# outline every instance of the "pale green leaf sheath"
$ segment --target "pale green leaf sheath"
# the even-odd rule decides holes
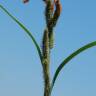
[[[82,52],[92,47],[96,46],[96,41],[93,42],[88,44],[82,47],[76,51],[74,52],[65,59],[59,66],[56,71],[52,81],[50,93],[51,94],[53,88],[56,80],[60,72],[66,64],[76,56]]]
[[[38,52],[41,62],[42,64],[42,56],[40,48],[35,39],[29,30],[20,22],[13,16],[1,5],[0,4],[0,8],[9,16],[22,28],[28,35],[32,40]]]

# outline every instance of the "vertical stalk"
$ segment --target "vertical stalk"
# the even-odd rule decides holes
[[[45,11],[46,26],[46,28],[44,32],[42,46],[43,60],[42,64],[43,62],[43,67],[44,81],[44,96],[49,96],[50,94],[50,67],[49,69],[50,65],[49,67],[50,63],[50,51],[53,47],[54,40],[53,35],[53,30],[57,22],[58,18],[60,15],[61,8],[60,1],[58,0],[54,0],[54,1],[53,3],[53,0],[43,0],[45,3],[46,4]],[[54,4],[55,4],[56,9],[54,11]]]
[[[49,96],[50,92],[50,67],[49,69],[50,65],[49,67],[50,63],[50,54],[49,41],[49,29],[50,21],[52,17],[51,4],[51,0],[42,0],[45,2],[46,6],[45,10],[46,24],[47,26],[45,27],[47,27],[44,32],[42,46],[42,51],[43,55],[42,53],[43,57],[43,68],[44,82],[44,96]]]
[[[44,96],[49,96],[50,88],[50,80],[49,67],[47,61],[44,66],[44,84],[45,82],[44,86],[45,84],[44,89]]]
[[[44,82],[44,96],[49,96],[50,90],[50,67],[49,69],[50,61],[50,54],[49,50],[50,52],[49,47],[49,40],[48,33],[48,29],[45,29],[43,37],[42,47],[43,59],[43,68]]]

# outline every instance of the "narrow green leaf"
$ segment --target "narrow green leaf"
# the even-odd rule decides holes
[[[35,45],[39,55],[41,62],[42,64],[42,56],[40,48],[35,39],[29,30],[21,23],[13,16],[1,5],[0,4],[0,8],[9,16],[22,28],[28,35],[32,40],[34,44]]]
[[[61,63],[57,69],[53,78],[51,86],[50,93],[51,94],[53,88],[56,80],[60,72],[66,64],[76,56],[82,52],[94,46],[96,46],[96,41],[93,42],[88,44],[82,47],[76,51],[74,52],[70,55]]]

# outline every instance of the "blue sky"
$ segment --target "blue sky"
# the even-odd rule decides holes
[[[42,96],[43,94],[43,80],[42,69],[39,58],[38,57],[37,51],[33,43],[23,30],[9,17],[1,10],[0,11],[0,96]],[[52,60],[50,65],[51,77],[51,79],[56,69],[62,60],[71,53],[79,48],[84,45],[88,43],[96,40],[96,0],[61,0],[63,8],[62,13],[59,20],[57,25],[54,31],[55,33],[55,46],[52,50],[51,56],[51,60]],[[75,58],[71,61],[66,66],[62,71],[57,80],[54,88],[52,94],[52,96],[96,96],[96,47],[94,47],[82,53]],[[41,47],[42,36],[45,25],[44,16],[44,3],[40,0],[36,1],[32,0],[28,4],[24,5],[21,0],[0,0],[0,4],[1,4],[6,8],[28,28],[32,33],[38,42],[38,43]]]

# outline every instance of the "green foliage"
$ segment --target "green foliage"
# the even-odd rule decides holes
[[[0,8],[9,16],[22,28],[28,35],[32,40],[38,52],[41,62],[42,62],[42,56],[41,51],[38,44],[37,43],[34,37],[28,29],[19,21],[13,16],[1,5],[0,4]]]
[[[50,92],[52,92],[52,90],[54,86],[56,80],[59,74],[63,68],[63,66],[64,68],[66,64],[71,60],[82,52],[92,47],[96,46],[96,41],[93,42],[88,44],[82,47],[76,51],[74,52],[65,59],[64,60],[59,66],[56,71],[52,81],[51,88]]]

